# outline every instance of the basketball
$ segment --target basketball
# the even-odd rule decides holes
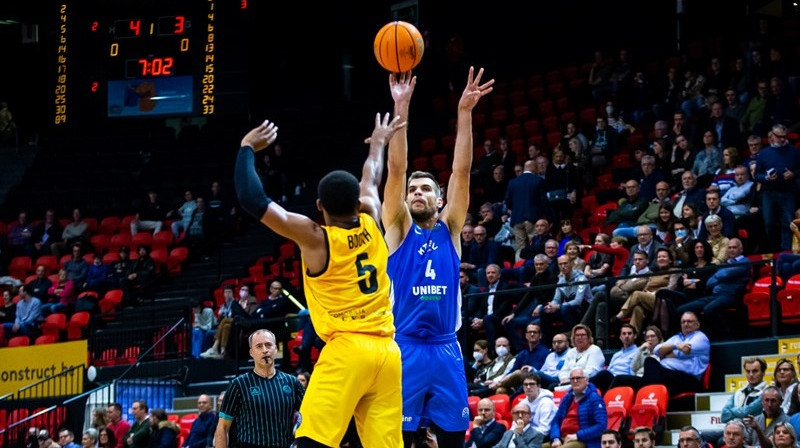
[[[408,72],[417,66],[422,58],[424,50],[424,42],[421,34],[415,26],[407,22],[401,21],[393,21],[382,27],[375,37],[374,46],[375,57],[380,65],[388,71],[396,73]]]

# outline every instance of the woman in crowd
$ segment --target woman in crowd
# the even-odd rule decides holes
[[[99,430],[107,425],[107,416],[106,409],[99,407],[92,412],[92,427]]]
[[[697,238],[699,230],[699,225],[700,213],[698,207],[694,204],[684,204],[682,207],[682,217],[688,221],[688,230],[693,238]]]
[[[97,429],[93,428],[88,428],[83,432],[81,442],[81,448],[98,448],[98,443],[99,437]]]
[[[580,245],[582,244],[582,240],[579,234],[573,227],[571,219],[560,219],[559,226],[559,232],[556,237],[556,240],[559,241],[558,257],[564,254],[567,243],[573,241]]]
[[[612,267],[614,263],[615,256],[607,252],[595,249],[596,247],[601,246],[608,249],[611,242],[610,236],[605,233],[599,233],[595,236],[594,245],[582,245],[578,247],[583,251],[589,251],[588,261],[585,265],[583,271],[588,279],[602,279],[610,277],[612,273]],[[593,294],[597,293],[603,285],[598,284],[592,287]]]
[[[116,436],[112,430],[107,427],[103,427],[98,430],[99,448],[116,448],[117,444]]]
[[[673,205],[668,202],[663,202],[659,205],[658,216],[655,222],[654,237],[662,243],[660,244],[668,245],[672,244],[674,240],[673,227],[675,217],[672,211]]]
[[[651,143],[653,154],[656,160],[656,170],[664,174],[665,178],[668,179],[671,175],[671,164],[670,149],[666,148],[664,140],[660,138],[656,138]]]
[[[725,192],[736,184],[734,177],[735,169],[741,162],[738,149],[734,147],[728,147],[722,150],[722,166],[717,171],[711,183],[712,188],[718,188],[721,198],[725,193]]]
[[[691,171],[694,163],[695,153],[693,146],[686,135],[679,134],[675,136],[675,143],[673,147],[671,158],[671,185],[681,185],[681,180],[682,174],[686,171]]]
[[[3,300],[0,304],[0,323],[4,323],[8,322],[12,323],[15,321],[16,311],[16,303],[14,303],[13,298],[12,291],[7,289],[3,291],[2,296]]]
[[[692,251],[690,252],[688,270],[684,273],[683,289],[690,301],[702,296],[705,292],[705,286],[706,282],[713,272],[709,269],[712,263],[713,255],[713,250],[711,246],[707,241],[702,240],[698,240],[693,243]]]
[[[773,448],[797,448],[797,435],[793,425],[788,422],[783,422],[776,425],[773,430],[773,434],[771,437]]]
[[[42,304],[42,315],[46,316],[53,313],[66,312],[71,312],[74,305],[77,299],[77,291],[76,286],[72,280],[69,280],[66,270],[62,269],[58,271],[58,278],[56,283],[52,286],[48,292],[50,297],[48,302]]]
[[[297,374],[297,378],[300,383],[306,388],[308,387],[308,382],[309,384],[311,374],[307,371],[302,371],[298,373]]]
[[[468,389],[472,388],[474,384],[479,384],[484,381],[485,381],[489,366],[491,365],[493,359],[490,352],[488,341],[484,339],[480,339],[475,341],[473,349],[473,362],[470,370],[467,371],[468,379],[472,379],[473,383],[468,383]]]
[[[793,395],[798,382],[797,376],[794,364],[791,360],[784,358],[776,362],[774,369],[773,385],[779,388],[781,391],[783,399],[782,406],[784,412],[788,412],[792,396]]]

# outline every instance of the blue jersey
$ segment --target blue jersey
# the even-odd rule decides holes
[[[449,230],[443,221],[439,220],[431,230],[423,229],[413,222],[406,237],[396,251],[389,256],[388,271],[394,294],[393,314],[397,334],[420,339],[454,334],[461,327],[461,292],[459,286],[459,273],[460,259],[453,244]]]

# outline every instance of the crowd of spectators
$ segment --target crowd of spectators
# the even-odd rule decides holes
[[[588,76],[588,99],[600,114],[590,123],[563,122],[563,136],[549,149],[532,142],[526,155],[511,150],[508,136],[483,139],[484,156],[475,159],[472,181],[475,206],[462,230],[461,289],[465,296],[464,329],[472,354],[466,357],[470,394],[485,397],[492,394],[525,395],[508,430],[493,426],[494,412],[492,401],[479,401],[472,437],[475,446],[546,444],[553,447],[579,440],[591,447],[620,445],[620,435],[606,431],[605,407],[598,392],[619,385],[667,384],[671,392],[701,390],[712,341],[739,337],[722,316],[734,309],[761,266],[749,263],[748,256],[776,254],[778,274],[785,281],[800,271],[800,210],[797,203],[799,169],[797,90],[777,47],[769,46],[726,61],[714,54],[706,66],[664,66],[663,80],[649,80],[642,66],[623,48],[615,60],[598,51]],[[13,291],[5,291],[1,316],[6,340],[17,333],[31,337],[46,314],[98,309],[80,301],[81,293],[94,292],[96,301],[109,289],[122,288],[129,303],[152,298],[157,268],[146,245],[131,260],[129,248],[119,248],[119,259],[109,264],[92,245],[88,227],[76,208],[64,228],[51,209],[36,223],[22,211],[3,243],[4,268],[13,256],[72,255],[55,274],[38,265],[34,277]],[[746,412],[723,409],[726,430],[712,442],[733,446],[738,432],[748,445],[765,443],[799,410],[794,363],[777,367],[773,386],[763,381],[764,360],[744,361],[750,388],[732,396],[731,407],[749,406]],[[231,332],[236,317],[245,329],[248,323],[284,318],[295,311],[277,280],[263,300],[258,300],[247,285],[223,287],[224,301],[217,306],[199,300],[193,304],[192,356],[221,359],[240,336]],[[175,208],[160,202],[156,191],[150,191],[130,223],[130,233],[168,231],[197,248],[207,234],[234,225],[238,211],[216,181],[206,197],[188,192]],[[170,425],[160,409],[149,413],[145,402],[136,402],[134,426],[169,437]],[[697,429],[682,428],[680,446],[689,448],[701,438]],[[120,446],[145,446],[126,431],[115,435]],[[282,201],[291,195],[285,178],[271,177]],[[593,197],[595,206],[609,204],[608,213],[597,221],[587,199]],[[270,172],[281,163],[278,149],[263,169]],[[636,430],[644,447],[655,440],[652,433]],[[598,185],[597,178],[613,173],[613,185]],[[551,397],[556,390],[568,391],[556,407]],[[622,154],[632,166],[617,166],[610,162]],[[112,434],[96,427],[100,447],[107,438]],[[607,366],[601,349],[616,350]],[[107,427],[122,427],[117,416]],[[797,440],[790,425],[785,433]],[[121,411],[111,405],[109,415]]]

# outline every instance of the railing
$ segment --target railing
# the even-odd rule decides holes
[[[19,389],[16,393],[9,393],[0,398],[0,408],[13,416],[15,412],[23,417],[9,425],[7,429],[0,429],[0,434],[4,447],[24,446],[27,441],[26,436],[26,427],[47,428],[52,433],[65,422],[67,412],[64,403],[51,404],[60,397],[70,396],[80,393],[83,389],[85,365],[78,365],[52,376],[43,379]],[[29,406],[35,406],[32,414],[29,410]],[[14,406],[18,402],[22,406]]]
[[[91,410],[86,405],[106,407],[111,403],[118,402],[128,407],[136,400],[146,400],[151,408],[158,407],[171,410],[173,399],[185,384],[188,368],[185,363],[187,326],[185,319],[181,317],[170,325],[151,325],[144,331],[137,329],[106,330],[94,344],[101,344],[124,341],[148,342],[147,348],[132,360],[128,366],[120,365],[114,369],[125,369],[120,373],[112,372],[108,383],[99,385],[86,392],[79,393],[83,386],[93,384],[87,380],[84,384],[85,366],[80,365],[22,388],[15,394],[7,394],[0,398],[0,409],[9,413],[11,422],[8,427],[0,430],[0,440],[6,448],[24,447],[27,442],[29,428],[47,428],[53,435],[60,427],[68,427],[78,435],[85,426],[85,422],[91,422]],[[36,394],[52,393],[71,397],[66,399],[35,399]],[[155,361],[143,363],[146,359]],[[122,416],[130,420],[132,416]],[[140,333],[137,337],[131,333]]]
[[[83,392],[85,367],[84,365],[76,365],[53,376],[48,377],[19,389],[15,395],[15,400],[27,400],[42,397],[56,397],[71,396]]]

